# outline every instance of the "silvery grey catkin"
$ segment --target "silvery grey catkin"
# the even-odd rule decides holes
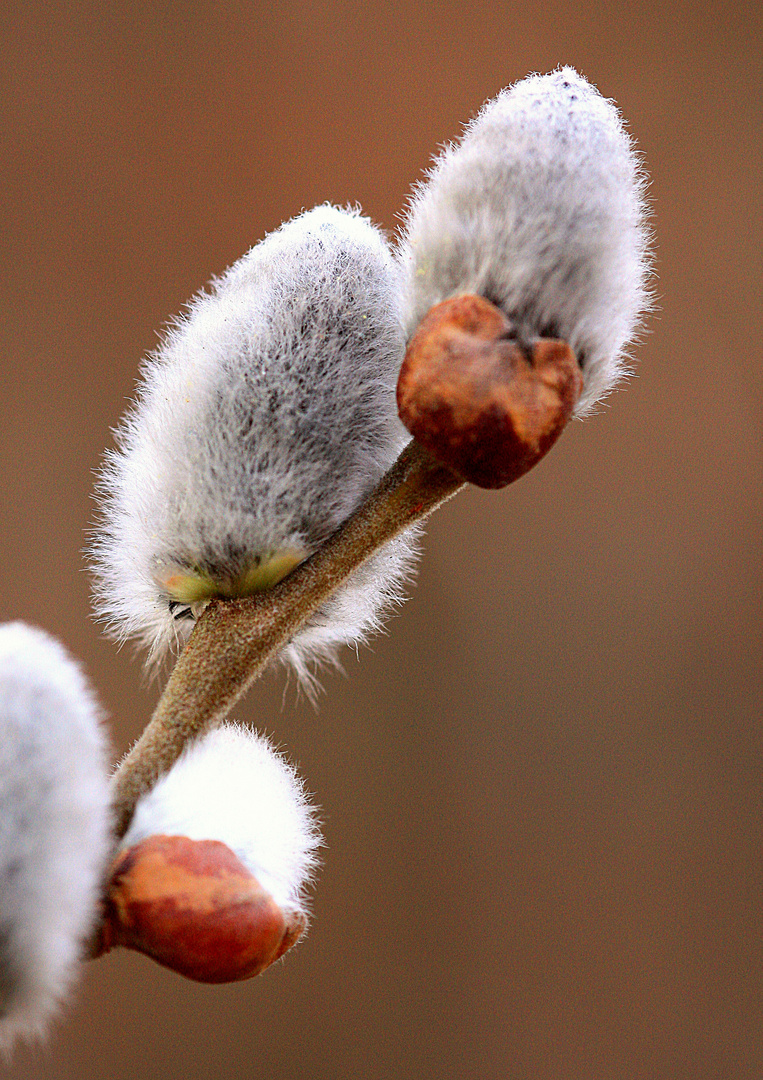
[[[188,638],[195,616],[209,597],[246,595],[275,583],[324,542],[364,499],[408,441],[395,409],[394,388],[404,349],[401,273],[380,231],[358,213],[326,205],[302,214],[267,237],[190,303],[188,312],[174,323],[157,353],[147,360],[136,404],[124,421],[101,478],[101,527],[94,548],[98,610],[118,638],[137,637],[155,657]],[[396,539],[371,558],[292,641],[281,656],[309,681],[309,662],[331,657],[338,644],[356,642],[377,625],[381,615],[397,597],[414,561],[410,536]]]
[[[408,280],[407,329],[409,336],[432,305],[460,293],[476,293],[496,304],[512,321],[518,338],[551,337],[566,339],[579,359],[585,384],[576,412],[583,416],[614,386],[626,369],[625,350],[650,302],[646,285],[649,267],[644,198],[645,177],[616,107],[569,66],[549,74],[530,76],[498,94],[468,125],[461,141],[445,149],[412,197],[400,250]]]
[[[21,623],[0,625],[0,968],[0,1050],[9,1053],[16,1040],[40,1038],[72,982],[87,938],[94,928],[110,840],[110,818],[105,740],[100,727],[100,711],[79,667],[53,638]]]

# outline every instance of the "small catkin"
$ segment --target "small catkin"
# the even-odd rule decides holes
[[[648,231],[645,224],[645,176],[617,108],[570,67],[549,74],[531,76],[498,94],[468,125],[461,141],[445,149],[411,198],[400,251],[408,282],[406,329],[410,337],[431,306],[456,294],[475,293],[493,302],[508,316],[520,341],[541,337],[562,338],[570,344],[581,366],[585,382],[576,412],[584,416],[617,382],[627,370],[626,350],[648,306]]]
[[[293,767],[271,745],[267,739],[244,727],[225,723],[188,747],[170,772],[139,802],[129,829],[121,844],[125,850],[154,835],[183,836],[193,840],[218,840],[229,847],[280,907],[306,915],[305,893],[315,871],[321,838],[314,810]]]

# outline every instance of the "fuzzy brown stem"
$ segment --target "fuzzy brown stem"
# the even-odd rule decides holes
[[[368,499],[318,551],[274,588],[247,598],[212,601],[200,618],[185,649],[180,656],[149,724],[118,770],[114,780],[113,802],[117,838],[125,834],[140,796],[150,790],[177,760],[187,742],[220,723],[267,665],[319,608],[371,554],[414,522],[420,521],[465,485],[447,466],[439,464],[416,440],[411,441]]]

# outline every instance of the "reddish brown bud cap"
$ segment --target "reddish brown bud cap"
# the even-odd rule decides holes
[[[153,836],[119,854],[112,867],[99,953],[119,945],[145,953],[163,965],[194,980],[211,983],[238,981],[258,975],[298,940],[305,928],[305,918],[300,912],[284,912],[225,844],[217,841],[193,841],[181,836]]]
[[[484,488],[501,488],[522,476],[547,453],[571,417],[582,388],[582,374],[571,348],[564,341],[541,338],[531,343],[527,353],[512,334],[512,324],[496,306],[479,296],[464,295],[439,303],[428,312],[410,342],[399,374],[397,401],[401,419],[413,436],[435,457],[462,478]]]

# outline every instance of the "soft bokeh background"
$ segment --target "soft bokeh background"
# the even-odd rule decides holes
[[[284,219],[320,201],[355,202],[391,231],[406,194],[436,147],[503,86],[532,71],[571,62],[620,103],[651,169],[661,308],[639,353],[639,376],[596,417],[572,428],[542,467],[502,494],[467,491],[431,520],[418,585],[388,634],[328,678],[317,713],[274,673],[257,686],[237,715],[262,725],[292,752],[322,806],[328,843],[310,938],[277,969],[248,984],[217,989],[190,984],[136,955],[116,954],[91,966],[47,1053],[21,1050],[8,1074],[18,1080],[196,1078],[508,1078],[743,1078],[761,1076],[761,602],[760,97],[760,18],[755,5],[540,0],[535,4],[443,2],[276,3],[34,2],[8,6],[2,23],[2,180],[1,619],[23,618],[57,633],[85,663],[109,711],[117,754],[137,736],[157,696],[127,649],[117,652],[91,620],[81,550],[91,511],[92,476],[159,328],[193,292]]]

